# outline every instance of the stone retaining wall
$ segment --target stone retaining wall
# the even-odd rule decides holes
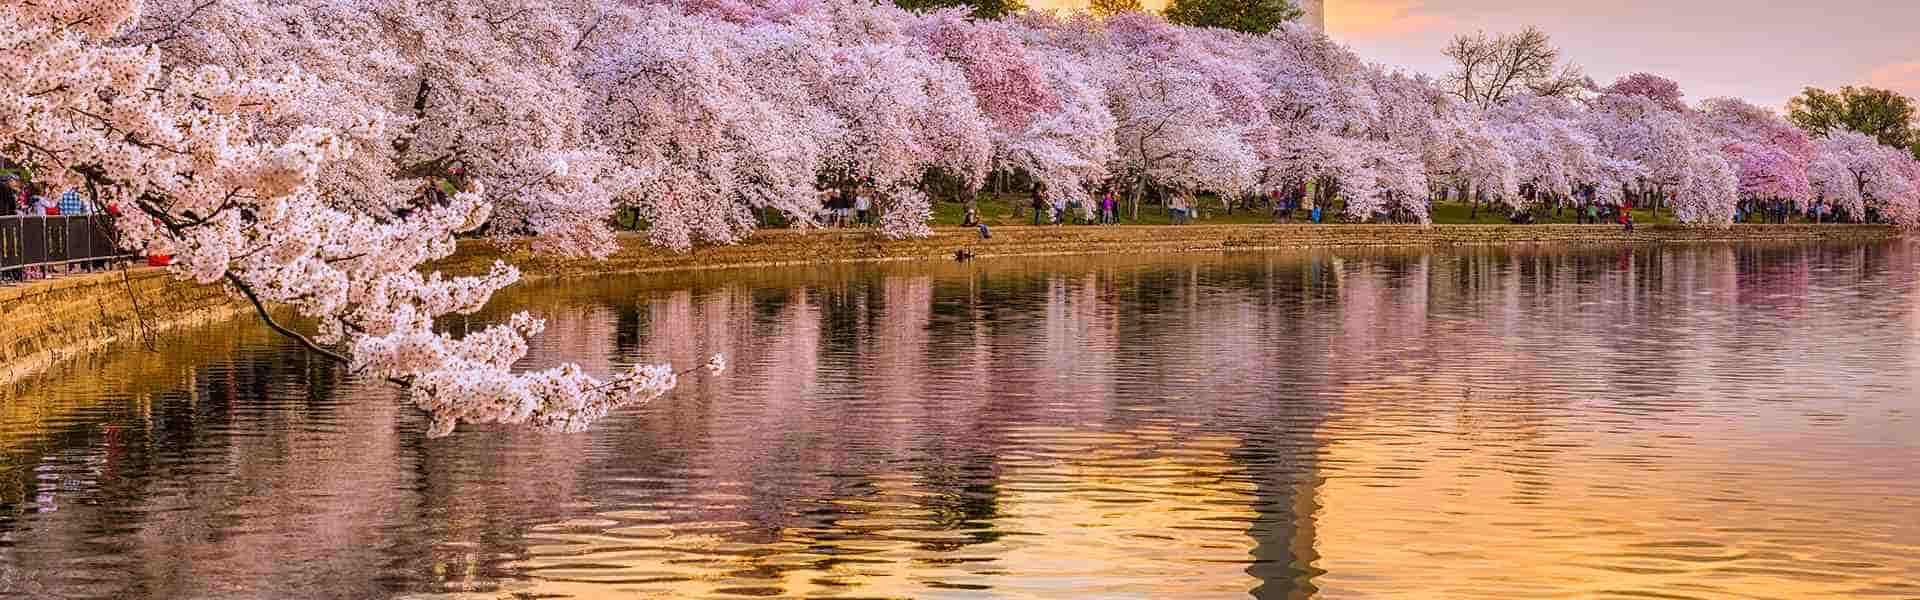
[[[231,301],[219,286],[202,286],[177,279],[164,269],[140,268],[130,270],[68,276],[43,282],[0,288],[0,384],[10,383],[62,361],[105,349],[117,343],[139,343],[146,336],[158,336],[167,331],[227,318],[249,307]]]

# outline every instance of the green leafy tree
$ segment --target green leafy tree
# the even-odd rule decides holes
[[[1801,95],[1789,100],[1788,119],[1813,135],[1820,136],[1835,128],[1851,130],[1874,137],[1886,145],[1908,149],[1920,159],[1920,125],[1916,125],[1916,108],[1913,99],[1892,91],[1868,87],[1847,86],[1836,93],[1817,88],[1806,88]]]
[[[1130,12],[1143,12],[1144,8],[1140,0],[1090,0],[1089,10],[1092,14],[1102,17],[1107,17]]]
[[[997,18],[1027,9],[1023,0],[895,0],[897,5],[908,10],[923,11],[957,7],[969,7],[976,18]]]
[[[1251,33],[1269,33],[1281,24],[1298,18],[1304,14],[1296,5],[1288,0],[1171,0],[1164,13],[1169,21],[1184,25],[1203,27],[1216,27]]]

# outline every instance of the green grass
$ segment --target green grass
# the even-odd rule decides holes
[[[1031,224],[1031,212],[1025,208],[1029,201],[1026,195],[981,193],[978,203],[982,219],[991,226]],[[1475,217],[1472,205],[1461,203],[1442,203],[1434,206],[1431,216],[1434,224],[1473,224],[1500,225],[1511,224],[1503,208],[1482,206]],[[1209,195],[1195,199],[1202,215],[1193,222],[1197,224],[1271,224],[1275,222],[1265,209],[1237,210],[1230,214],[1224,211],[1215,197]],[[1172,222],[1165,208],[1158,205],[1141,204],[1138,220],[1131,219],[1130,205],[1123,201],[1120,206],[1123,224],[1148,225],[1166,225]],[[933,224],[937,226],[957,226],[963,222],[965,204],[956,202],[938,202],[934,208]],[[1638,209],[1632,211],[1636,224],[1675,224],[1672,210],[1663,210],[1656,216],[1652,210]],[[1574,208],[1568,207],[1557,216],[1548,211],[1536,213],[1536,223],[1576,224]],[[1305,223],[1306,211],[1296,211],[1293,223]],[[1022,208],[1017,214],[1014,206]]]
[[[1028,225],[1032,223],[1031,211],[1027,207],[1030,200],[1025,194],[996,195],[982,192],[977,201],[982,220],[991,226],[1010,225]],[[1269,224],[1274,222],[1264,210],[1245,211],[1237,209],[1231,214],[1226,213],[1215,196],[1207,195],[1194,199],[1202,215],[1194,220],[1194,224]],[[1131,219],[1132,212],[1128,203],[1123,200],[1119,205],[1122,224],[1137,225],[1171,225],[1171,217],[1163,206],[1143,203],[1139,208],[1139,220]],[[963,223],[966,204],[955,202],[938,202],[934,208],[933,225],[938,226],[956,226]],[[1016,218],[1015,206],[1020,208]]]

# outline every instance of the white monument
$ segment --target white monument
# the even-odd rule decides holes
[[[1325,0],[1296,0],[1297,4],[1305,14],[1300,18],[1300,22],[1323,32],[1326,32],[1325,13]]]

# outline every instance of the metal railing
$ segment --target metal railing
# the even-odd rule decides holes
[[[0,273],[44,267],[129,258],[136,255],[118,249],[113,241],[116,236],[110,214],[68,216],[0,216]]]

